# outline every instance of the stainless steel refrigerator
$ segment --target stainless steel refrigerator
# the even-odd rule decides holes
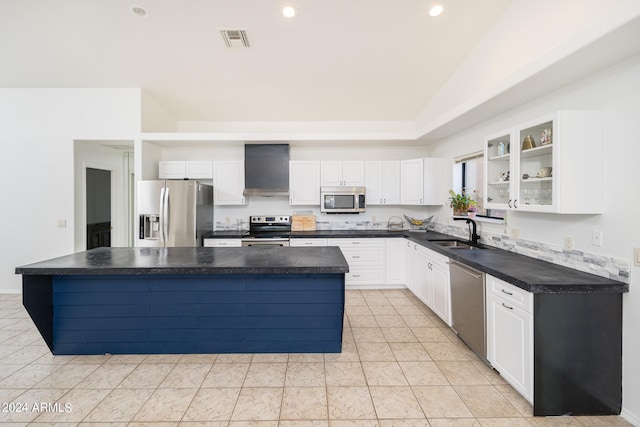
[[[138,181],[137,188],[138,236],[136,245],[142,247],[194,247],[203,245],[202,235],[213,231],[213,186],[196,181],[188,180],[153,180],[151,181]]]

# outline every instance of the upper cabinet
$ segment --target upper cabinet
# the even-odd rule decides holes
[[[355,161],[321,161],[321,186],[325,187],[358,186],[365,186],[365,162],[357,160]]]
[[[399,205],[401,201],[400,199],[401,187],[401,162],[398,160],[388,160],[383,161],[365,161],[365,168],[366,205]]]
[[[160,161],[158,165],[159,167],[159,179],[213,179],[213,169],[211,161]]]
[[[441,205],[445,203],[445,191],[443,185],[443,168],[442,159],[438,158],[419,158],[421,159],[401,160],[401,204],[406,205]]]
[[[320,161],[289,161],[289,199],[290,205],[311,205],[320,206]]]
[[[563,110],[522,124],[509,131],[505,131],[485,137],[485,191],[487,208],[508,209],[535,212],[544,212],[574,214],[587,213],[600,213],[602,208],[602,120],[600,112]]]
[[[214,188],[214,203],[217,205],[245,205],[245,199],[243,193],[245,184],[244,173],[244,161],[241,160],[237,161],[218,161],[214,162],[214,178],[213,182]]]

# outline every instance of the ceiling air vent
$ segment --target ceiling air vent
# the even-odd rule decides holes
[[[245,30],[241,29],[224,29],[220,31],[225,42],[227,46],[231,48],[242,47],[250,47],[249,41]]]

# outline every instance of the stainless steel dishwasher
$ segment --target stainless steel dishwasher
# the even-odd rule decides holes
[[[452,315],[452,327],[457,334],[469,347],[486,360],[487,355],[485,313],[485,274],[466,265],[450,260],[451,299]]]

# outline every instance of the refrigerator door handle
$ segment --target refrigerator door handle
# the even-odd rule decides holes
[[[169,237],[169,229],[170,219],[169,214],[170,208],[169,210],[170,198],[170,192],[168,187],[165,187],[164,199],[162,216],[164,217],[164,225],[163,229],[164,235],[164,245],[167,246],[167,241]]]
[[[159,211],[158,209],[159,215],[160,236],[160,240],[164,246],[165,239],[164,232],[164,224],[165,220],[164,213],[164,205],[165,191],[165,187],[160,188],[160,196]]]

